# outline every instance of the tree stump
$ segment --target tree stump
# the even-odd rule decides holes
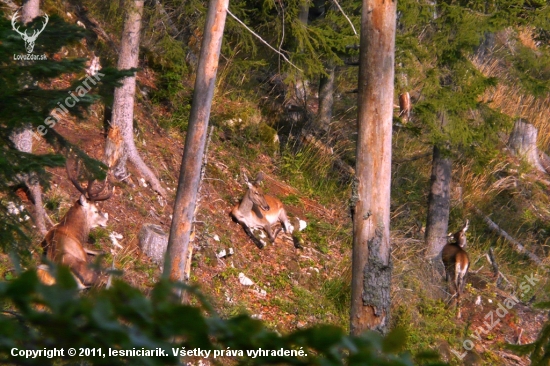
[[[168,236],[159,225],[151,224],[145,224],[142,228],[139,234],[139,246],[143,253],[147,255],[153,262],[160,266],[161,271],[163,270],[164,258],[167,249],[168,241]]]
[[[536,144],[538,132],[535,126],[534,126],[523,119],[519,119],[515,122],[513,130],[508,141],[508,145],[514,154],[526,160],[526,162],[539,171],[547,173],[540,161],[538,149]]]

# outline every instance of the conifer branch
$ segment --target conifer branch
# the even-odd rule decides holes
[[[350,25],[356,37],[358,37],[358,34],[353,24],[350,19],[346,14],[340,5],[337,0],[333,0],[333,1],[341,12],[345,18],[346,18]]]
[[[243,22],[239,19],[227,9],[227,13],[240,24],[244,27],[256,37],[263,43],[278,54],[287,62],[301,72],[303,72],[303,70],[298,67],[294,64],[281,52],[280,52],[273,47],[266,41],[260,36],[251,29]]]

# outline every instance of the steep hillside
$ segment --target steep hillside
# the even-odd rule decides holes
[[[349,212],[350,174],[354,160],[355,96],[347,92],[355,87],[354,71],[343,67],[335,93],[334,121],[326,137],[299,137],[302,125],[294,119],[291,100],[275,96],[285,75],[254,70],[255,77],[240,83],[232,81],[231,60],[225,60],[221,70],[211,118],[212,129],[196,218],[190,283],[199,287],[223,317],[247,312],[281,333],[321,323],[331,323],[348,330],[352,230]],[[461,319],[456,319],[456,310],[449,302],[448,286],[443,280],[431,283],[425,260],[424,226],[431,169],[431,143],[418,137],[423,122],[413,120],[408,126],[396,122],[393,138],[392,192],[391,207],[393,277],[392,288],[392,326],[407,330],[407,348],[414,355],[426,349],[437,350],[450,365],[530,365],[528,357],[520,357],[505,348],[506,343],[523,344],[535,341],[548,315],[532,305],[548,300],[548,241],[550,237],[549,183],[546,174],[536,172],[505,148],[510,130],[501,131],[495,149],[473,153],[468,145],[454,155],[453,165],[450,230],[456,230],[466,217],[472,222],[467,235],[470,271]],[[92,230],[88,247],[106,253],[102,265],[122,270],[121,279],[148,293],[161,274],[159,268],[138,247],[138,235],[144,224],[156,224],[169,232],[192,93],[193,67],[168,65],[175,59],[187,57],[182,52],[159,61],[157,38],[147,33],[138,79],[134,124],[138,150],[169,192],[166,198],[159,197],[130,165],[130,178],[115,184],[114,196],[99,206],[110,215],[108,228]],[[244,169],[250,178],[260,171],[265,172],[264,191],[282,200],[296,228],[300,219],[308,225],[299,235],[304,249],[296,249],[290,235],[281,233],[275,243],[260,250],[230,216],[231,208],[240,200],[246,189],[241,173]],[[65,117],[54,128],[93,158],[102,159],[105,144],[104,107],[97,103],[82,121]],[[79,196],[63,169],[51,169],[53,180],[43,199],[52,221],[57,223]],[[99,55],[105,64],[114,64],[114,51],[105,45],[116,42],[120,25],[92,13],[108,39],[84,42],[76,48],[83,56]],[[483,216],[489,217],[543,261],[543,266],[537,266],[488,229]],[[506,96],[520,97],[501,84],[483,98],[492,100],[495,111],[507,105]],[[15,272],[7,255],[0,255],[0,279],[11,280]],[[305,114],[313,114],[318,108],[315,82],[311,82]],[[35,153],[53,152],[52,148],[43,140],[36,141]],[[541,115],[547,108],[547,97],[531,101]],[[499,273],[485,257],[491,247],[494,251]],[[115,232],[122,235],[117,248],[108,236]],[[168,41],[161,46],[174,53],[182,51]],[[56,86],[70,86],[69,76],[55,81]],[[502,116],[510,119],[519,113],[511,107]],[[472,121],[486,123],[478,112],[472,111]],[[85,21],[81,14],[70,13],[66,19]],[[542,142],[550,138],[538,120]],[[21,204],[32,210],[28,198],[21,193]],[[35,236],[36,252],[42,238]],[[243,275],[254,283],[243,283]],[[50,11],[59,4],[49,3]]]

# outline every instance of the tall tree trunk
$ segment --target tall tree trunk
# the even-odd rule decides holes
[[[46,215],[43,205],[41,187],[36,174],[28,174],[20,177],[21,181],[28,187],[31,196],[31,200],[34,205],[33,221],[41,234],[45,235],[47,231],[44,219]],[[24,127],[13,132],[10,137],[16,148],[20,151],[28,153],[32,153],[32,145],[33,141],[32,136],[32,127],[28,122]],[[26,0],[23,4],[21,14],[21,20],[25,25],[40,15],[40,4],[39,0]]]
[[[326,68],[327,75],[321,75],[320,79],[319,90],[319,103],[317,119],[317,125],[320,130],[325,133],[328,132],[332,118],[332,111],[334,99],[333,98],[334,88],[335,72],[335,68],[332,64]]]
[[[304,108],[307,109],[307,94],[308,80],[303,77],[301,74],[296,80],[295,92],[297,100],[301,103]],[[306,29],[308,25],[309,9],[309,2],[306,0],[301,0],[299,7],[298,18]],[[303,49],[300,48],[296,51],[303,52]]]
[[[184,281],[188,255],[191,233],[200,181],[201,166],[205,148],[210,113],[215,85],[217,70],[229,0],[210,0],[201,48],[188,129],[184,149],[173,216],[164,268],[164,275],[169,274],[170,278],[177,281]]]
[[[115,89],[111,125],[107,138],[105,152],[105,161],[117,179],[122,180],[128,178],[127,165],[128,159],[151,185],[154,190],[165,197],[166,193],[155,175],[144,162],[138,152],[134,141],[133,124],[135,91],[136,87],[136,78],[134,76],[125,78],[122,82],[122,86]],[[136,0],[129,3],[132,5],[128,11],[124,26],[121,42],[120,54],[117,66],[119,70],[130,69],[138,66],[140,35],[144,1]]]
[[[390,200],[391,154],[394,82],[394,66],[396,19],[396,1],[363,0],[360,49],[360,63],[358,93],[358,138],[356,154],[356,178],[354,185],[352,200],[353,227],[352,292],[350,319],[350,332],[355,335],[369,329],[384,333],[388,331],[390,316],[391,259],[390,254]]]
[[[433,149],[433,156],[431,180],[430,191],[428,199],[428,210],[425,239],[427,247],[427,258],[435,263],[439,267],[439,259],[441,252],[447,241],[447,235],[450,205],[451,167],[451,159],[443,155],[437,144]]]

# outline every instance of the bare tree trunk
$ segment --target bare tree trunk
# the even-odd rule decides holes
[[[321,131],[326,133],[329,129],[332,118],[332,110],[334,101],[333,96],[334,90],[335,68],[332,64],[326,68],[327,75],[321,75],[320,79],[319,92],[319,103],[317,121],[317,125]]]
[[[105,150],[105,160],[116,179],[123,180],[128,177],[127,166],[128,159],[151,185],[156,192],[164,196],[166,192],[155,175],[144,162],[138,152],[134,141],[133,124],[136,78],[133,76],[125,78],[122,82],[122,86],[115,89],[111,125],[107,138]],[[122,36],[120,53],[117,67],[121,70],[134,68],[138,66],[139,49],[141,25],[144,1],[140,0],[134,0],[129,10],[125,22]]]
[[[508,144],[514,154],[524,159],[529,164],[540,172],[547,173],[546,169],[542,166],[539,156],[539,152],[537,146],[537,138],[538,132],[535,126],[522,119],[520,119],[515,122],[514,127],[509,139]]]
[[[450,205],[451,165],[451,161],[449,157],[443,156],[439,147],[434,145],[433,154],[431,184],[428,200],[428,209],[425,240],[427,247],[427,258],[435,263],[438,262],[439,257],[443,248],[447,242],[447,236]]]
[[[307,89],[309,81],[301,75],[296,80],[296,84],[295,89],[296,97],[303,107],[307,109]],[[302,0],[299,5],[298,20],[303,24],[306,29],[308,25],[309,11],[309,4],[308,0]],[[302,53],[303,51],[301,48],[297,50]]]
[[[205,148],[207,135],[209,118],[214,91],[217,70],[229,0],[210,0],[208,10],[195,84],[192,106],[180,172],[177,192],[164,269],[163,275],[177,281],[184,281],[192,227],[200,182],[201,166]]]
[[[22,6],[21,19],[21,21],[25,24],[26,24],[32,21],[32,20],[40,15],[40,0],[25,0]]]
[[[22,182],[28,187],[34,207],[33,219],[40,233],[44,235],[48,232],[47,231],[44,219],[46,215],[46,213],[43,207],[41,188],[37,177],[34,173],[29,175],[20,176]],[[32,127],[30,124],[26,124],[22,129],[13,132],[10,138],[18,150],[27,153],[32,153]],[[26,0],[23,4],[21,14],[21,19],[24,24],[27,24],[40,15],[40,4],[39,0]]]
[[[370,329],[384,333],[388,331],[390,316],[390,288],[391,282],[390,207],[391,151],[394,81],[394,60],[396,20],[396,1],[362,0],[362,14],[358,100],[358,137],[356,157],[356,173],[351,206],[353,217],[352,289],[350,319],[350,333],[356,335]]]

